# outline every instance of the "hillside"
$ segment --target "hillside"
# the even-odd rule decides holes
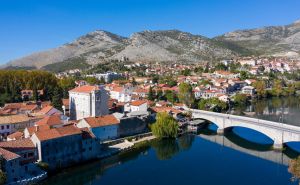
[[[67,62],[76,61],[80,57],[81,63],[94,64],[117,59],[117,60],[121,60],[125,59],[134,62],[142,62],[153,61],[157,62],[164,61],[174,61],[195,62],[232,57],[236,55],[235,52],[221,45],[217,44],[211,39],[201,36],[194,35],[176,30],[170,30],[166,31],[145,31],[132,34],[128,39],[105,31],[95,31],[79,38],[72,42],[57,48],[32,54],[28,56],[18,59],[9,62],[6,66],[32,67],[41,68],[48,68],[59,62]]]
[[[254,29],[244,30],[240,30],[224,34],[215,38],[214,39],[220,42],[231,44],[233,46],[239,47],[247,50],[258,55],[271,55],[292,56],[299,57],[300,51],[300,20],[299,20],[291,24],[284,26],[273,26]]]
[[[99,30],[92,32],[80,37],[74,41],[52,49],[35,53],[9,62],[3,67],[16,68],[14,67],[29,68],[39,68],[49,70],[60,71],[60,65],[65,69],[71,69],[76,67],[83,68],[87,66],[111,61],[120,60],[135,62],[192,62],[213,61],[221,59],[226,59],[238,56],[245,56],[254,55],[259,56],[264,55],[297,57],[300,58],[300,20],[285,26],[274,26],[230,32],[220,36],[211,39],[206,37],[176,30],[154,31],[145,31],[134,33],[128,38],[124,37],[105,31]]]

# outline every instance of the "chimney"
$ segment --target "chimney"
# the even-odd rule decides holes
[[[38,125],[35,124],[34,127],[35,125],[35,132],[38,132],[39,128],[38,129]]]

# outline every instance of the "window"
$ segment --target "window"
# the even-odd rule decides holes
[[[1,130],[5,129],[4,128],[4,126],[1,126]]]
[[[9,125],[7,125],[7,129],[9,129]]]
[[[29,154],[28,152],[28,157],[33,157],[34,155],[33,151],[32,153],[31,151]]]

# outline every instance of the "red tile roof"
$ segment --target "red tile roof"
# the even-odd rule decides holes
[[[111,115],[107,115],[103,116],[97,117],[92,117],[84,118],[85,121],[92,127],[98,127],[112,125],[119,124],[120,122],[115,116]]]
[[[26,150],[31,150],[35,149],[35,145],[34,144],[31,140],[30,138],[24,138],[26,139],[14,140],[10,141],[0,142],[0,147],[6,149],[4,150],[9,150],[11,152],[18,152]]]
[[[53,139],[69,136],[74,135],[81,134],[81,130],[78,128],[72,125],[70,125],[68,126],[46,130],[36,132],[35,134],[40,141],[50,140]]]
[[[52,108],[55,108],[52,106],[47,106],[43,108],[37,113],[43,114],[47,114]]]
[[[49,116],[46,116],[46,117],[42,119],[37,122],[36,121],[36,125],[40,126],[43,125],[47,125],[51,126],[60,125],[62,124],[62,122],[60,118],[60,115],[53,115]]]
[[[16,132],[11,134],[6,137],[13,140],[14,139],[16,139],[17,140],[22,138],[23,137],[23,133],[18,131]]]
[[[48,125],[41,125],[39,126],[33,126],[25,128],[27,129],[30,136],[32,136],[35,132],[40,131],[49,130],[50,128],[50,126]]]
[[[135,100],[137,101],[132,101],[131,104],[133,106],[139,106],[148,102],[144,100]]]
[[[0,126],[2,124],[14,124],[24,122],[29,122],[31,120],[37,119],[37,117],[32,117],[22,114],[18,114],[20,115],[13,115],[5,116],[1,116],[0,122]]]
[[[99,87],[98,86],[84,85],[85,86],[80,86],[73,89],[68,92],[73,92],[86,93],[90,93],[90,92],[95,90],[99,90]]]
[[[0,155],[3,156],[4,159],[9,160],[10,160],[20,157],[18,154],[11,152],[2,148],[0,148]]]
[[[111,91],[117,92],[121,92],[125,89],[122,87],[113,87],[113,89]]]

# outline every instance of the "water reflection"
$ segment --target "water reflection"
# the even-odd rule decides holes
[[[289,124],[300,126],[300,113],[299,115],[300,109],[300,98],[295,96],[290,96],[286,97],[275,97],[267,99],[258,100],[254,100],[251,105],[247,106],[244,106],[236,107],[234,111],[234,114],[247,116],[252,117],[256,117],[262,119]]]
[[[248,138],[241,137],[240,135],[235,132],[231,131],[233,132],[226,132],[224,136],[233,143],[237,144],[237,145],[246,149],[261,151],[268,151],[272,149],[273,141],[270,142],[272,143],[268,143],[264,141],[260,140],[260,142],[257,142],[249,141]]]
[[[65,185],[70,184],[74,185],[91,184],[150,184],[164,184],[168,183],[177,184],[195,184],[201,178],[204,184],[219,184],[223,182],[227,184],[269,184],[292,184],[286,181],[291,177],[287,171],[287,166],[291,158],[295,158],[299,155],[290,151],[276,152],[268,148],[262,148],[258,145],[244,140],[233,133],[224,136],[216,135],[214,131],[207,129],[201,131],[199,135],[184,135],[176,140],[170,139],[154,140],[131,151],[114,156],[114,157],[73,168],[68,169],[44,182],[44,185]],[[160,180],[156,183],[147,178],[151,174]],[[256,165],[265,169],[260,172],[254,172]],[[212,180],[207,177],[213,173],[216,177]],[[279,174],[271,174],[276,172],[276,167],[280,168]],[[265,160],[270,161],[275,163],[266,163]],[[274,175],[274,180],[268,180]],[[233,178],[233,174],[239,174]],[[240,181],[234,181],[237,177]],[[261,180],[261,178],[267,178],[267,180]],[[257,160],[257,158],[266,159],[262,160]],[[199,169],[202,165],[203,170]],[[249,173],[253,171],[254,175]],[[260,173],[265,170],[264,174]],[[230,169],[227,165],[231,165]],[[283,169],[282,165],[286,166]]]
[[[191,134],[187,134],[185,135],[184,135],[179,138],[178,139],[178,143],[181,150],[189,150],[191,147],[195,139],[195,136]]]
[[[176,139],[159,139],[161,140],[156,140],[152,142],[151,143],[151,147],[155,150],[157,158],[160,160],[166,160],[170,159],[180,151],[178,143]]]

